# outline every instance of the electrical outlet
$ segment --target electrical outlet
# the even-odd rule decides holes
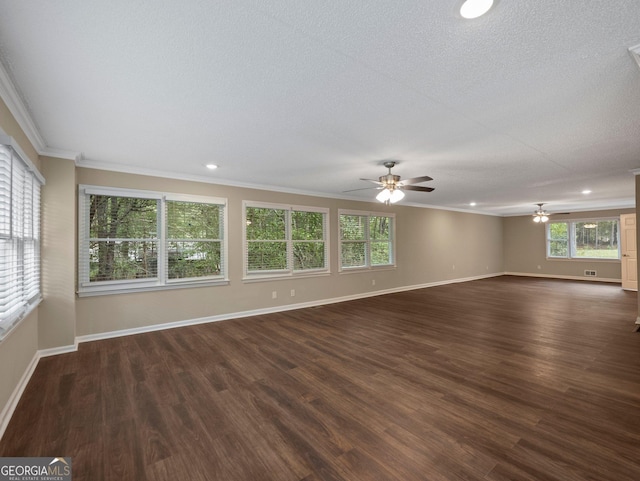
[[[290,297],[295,297],[295,289],[291,289],[290,295],[292,296]]]
[[[272,291],[272,299],[277,299],[277,291]]]
[[[376,284],[376,283],[375,279],[372,279],[372,286],[375,286]]]

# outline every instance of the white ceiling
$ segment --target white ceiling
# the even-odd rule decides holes
[[[551,212],[635,206],[634,169],[640,168],[640,69],[627,49],[640,43],[640,2],[636,0],[596,1],[498,1],[486,17],[464,21],[457,13],[462,0],[330,0],[313,2],[297,0],[163,0],[0,0],[0,52],[9,104],[41,152],[80,158],[78,164],[134,172],[143,172],[238,185],[251,185],[367,200],[377,191],[342,192],[369,186],[358,178],[375,178],[387,172],[380,164],[386,159],[401,160],[394,172],[404,178],[431,175],[433,193],[408,192],[403,202],[505,215],[532,213],[539,201]],[[209,173],[203,165],[212,161],[221,167]]]

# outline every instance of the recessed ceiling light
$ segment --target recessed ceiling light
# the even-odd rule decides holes
[[[592,191],[588,189],[586,189],[582,191],[583,192],[581,193],[586,195],[592,193]]]
[[[214,164],[206,164],[206,167],[211,170],[214,170],[218,168],[218,165]]]
[[[477,205],[477,203],[475,202],[471,202],[469,205],[473,207]]]
[[[492,6],[494,2],[493,0],[466,0],[462,5],[460,9],[460,13],[463,18],[468,19],[473,19],[481,16],[485,14]]]

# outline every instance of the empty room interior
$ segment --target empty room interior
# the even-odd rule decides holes
[[[607,2],[515,2],[480,0],[373,2],[189,1],[183,2],[0,1],[0,459],[38,457],[68,463],[74,480],[446,481],[640,480],[640,350],[636,207],[640,192],[640,4],[634,0]]]

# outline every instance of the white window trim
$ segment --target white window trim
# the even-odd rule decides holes
[[[340,273],[345,273],[362,272],[378,270],[391,270],[397,268],[396,245],[396,217],[395,213],[368,211],[364,211],[344,209],[338,209],[338,241],[339,245],[338,254],[338,268]],[[367,265],[363,266],[343,267],[342,262],[342,240],[340,222],[341,215],[353,215],[371,217],[388,217],[393,219],[390,233],[392,250],[391,254],[392,258],[392,262],[388,264],[371,265],[371,243],[369,229],[369,221],[366,225],[366,252],[365,256]]]
[[[295,278],[325,276],[330,274],[330,209],[321,207],[301,206],[288,204],[268,203],[256,201],[250,201],[244,200],[242,206],[243,273],[243,282],[249,282],[275,280],[286,278]],[[290,212],[297,211],[321,213],[325,215],[324,229],[325,257],[325,267],[315,269],[293,270],[293,242],[291,238],[290,227],[290,222],[286,225],[287,263],[291,267],[285,270],[280,270],[253,272],[248,272],[248,245],[246,233],[246,228],[247,224],[246,213],[248,207],[280,210],[284,210]]]
[[[228,202],[226,198],[181,194],[111,187],[106,187],[87,185],[78,185],[78,280],[77,293],[79,297],[151,291],[160,290],[214,286],[229,284],[228,269]],[[120,280],[93,282],[89,282],[84,273],[89,273],[88,264],[89,258],[86,246],[88,231],[88,214],[85,201],[86,195],[101,195],[154,199],[159,201],[158,218],[158,270],[157,277],[146,279]],[[166,226],[165,215],[166,201],[181,201],[199,203],[214,204],[223,206],[223,226],[221,275],[200,278],[168,279],[166,269]]]
[[[550,221],[545,224],[545,241],[546,259],[553,261],[578,261],[601,262],[621,262],[620,226],[619,217],[598,217],[596,218],[586,218],[566,219],[554,221]],[[618,223],[617,236],[618,254],[617,258],[581,257],[575,256],[575,223],[584,223],[591,222],[596,223],[601,221],[614,221]],[[550,225],[555,223],[563,223],[568,224],[567,256],[550,256]]]

